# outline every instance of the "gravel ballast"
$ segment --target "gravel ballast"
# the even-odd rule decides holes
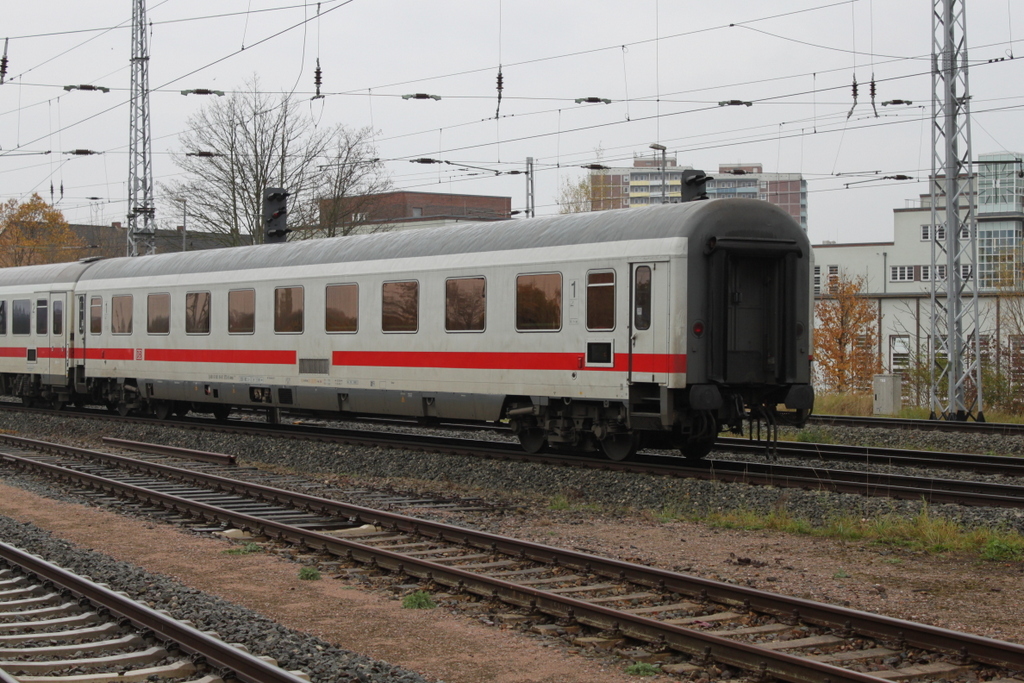
[[[957,522],[967,528],[990,527],[1024,532],[1024,510],[923,504],[919,502],[796,489],[786,489],[526,463],[403,450],[229,434],[151,425],[123,424],[49,416],[0,412],[0,428],[46,439],[68,441],[68,424],[75,426],[74,442],[96,448],[101,435],[232,454],[249,463],[281,466],[314,475],[318,473],[344,475],[450,495],[453,490],[489,498],[548,499],[563,496],[573,503],[600,505],[608,509],[627,508],[701,516],[713,513],[745,511],[763,515],[779,511],[817,526],[843,516],[873,519],[885,515],[912,517],[927,509],[928,514]],[[1020,438],[995,435],[982,437],[965,434],[843,427],[813,428],[835,443],[1012,454],[1023,452]],[[918,470],[914,472],[949,478],[950,472]],[[467,436],[464,430],[453,434]]]

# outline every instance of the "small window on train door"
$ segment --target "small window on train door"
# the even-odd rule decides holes
[[[211,292],[188,292],[185,298],[185,330],[187,334],[210,334]]]
[[[615,326],[615,271],[599,271],[587,273],[587,329],[593,331],[606,331],[613,330]]]
[[[562,277],[560,273],[517,275],[516,304],[516,331],[557,331],[561,329]]]
[[[418,281],[411,281],[385,282],[382,286],[382,332],[398,332],[415,333],[418,329],[418,311],[419,285]]]
[[[634,327],[638,330],[646,330],[650,328],[651,324],[652,291],[651,284],[651,268],[647,266],[638,266],[635,271],[634,294]]]
[[[326,289],[325,304],[325,330],[329,333],[356,333],[358,329],[359,307],[358,292],[358,284],[327,285]]]
[[[481,332],[485,330],[486,316],[486,282],[484,277],[467,277],[465,278],[454,278],[446,280],[445,321],[445,328],[447,332]]]
[[[48,333],[48,299],[40,299],[36,301],[36,331],[37,335],[46,336]]]
[[[7,308],[6,301],[0,301],[0,335],[6,336],[7,332]]]
[[[63,306],[63,301],[54,299],[52,309],[52,334],[58,336],[63,336],[63,321],[64,317]]]
[[[120,335],[131,335],[133,332],[133,295],[119,295],[111,297],[111,334]]]
[[[102,333],[102,312],[103,310],[102,297],[95,296],[90,298],[90,333],[96,335]]]
[[[160,293],[158,294],[149,294],[147,298],[147,333],[153,335],[162,335],[169,334],[170,328],[170,311],[171,305],[169,293]]]
[[[274,325],[275,333],[301,333],[303,329],[304,306],[303,289],[300,285],[292,287],[283,287],[275,288],[275,321]]]
[[[255,326],[255,291],[251,288],[241,290],[232,290],[228,292],[228,333],[233,334],[253,334]]]

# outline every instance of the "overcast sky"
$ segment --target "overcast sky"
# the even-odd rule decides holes
[[[760,162],[768,172],[802,172],[809,185],[809,230],[812,241],[882,241],[892,237],[892,211],[926,191],[931,159],[931,8],[925,0],[810,1],[722,0],[714,3],[679,0],[327,0],[320,3],[289,0],[148,0],[152,135],[155,182],[167,181],[178,172],[171,159],[188,116],[210,102],[207,97],[179,94],[185,88],[240,89],[255,76],[267,92],[294,92],[321,125],[373,126],[379,157],[385,161],[397,189],[511,196],[514,210],[525,207],[525,178],[460,167],[458,163],[500,171],[523,170],[526,157],[535,158],[537,214],[555,214],[558,183],[583,177],[582,164],[629,165],[653,143],[663,143],[680,164],[715,172],[721,163]],[[0,88],[0,201],[38,193],[49,201],[51,184],[68,221],[79,223],[126,220],[132,0],[83,2],[71,0],[3,1],[3,32],[9,39],[7,81]],[[974,154],[1024,150],[1024,1],[980,0],[966,3]],[[323,69],[322,99],[311,100],[316,59]],[[63,90],[71,83],[110,87],[110,93]],[[410,164],[419,156],[448,160],[456,165]],[[500,63],[505,80],[499,112],[495,81]],[[611,104],[575,104],[579,97],[608,98]],[[441,96],[439,100],[401,99],[412,92]],[[100,156],[68,156],[75,148],[102,151]],[[175,216],[157,215],[162,228],[181,223]],[[920,182],[880,180],[895,174],[911,175]],[[875,118],[870,95],[872,73],[877,85]],[[752,101],[752,106],[718,106],[718,101]],[[850,88],[854,77],[860,85],[855,108]],[[881,105],[893,99],[910,100],[913,105]]]

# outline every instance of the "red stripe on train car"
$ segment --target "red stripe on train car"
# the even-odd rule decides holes
[[[145,349],[145,361],[170,362],[209,363],[275,364],[280,365],[294,365],[297,361],[297,352],[292,350],[224,350],[202,349],[198,350],[182,349]]]
[[[27,354],[27,347],[0,347],[0,357],[11,358],[25,358]]]
[[[333,366],[366,367],[390,367],[409,368],[424,367],[446,369],[564,370],[626,371],[628,364],[628,354],[616,354],[614,367],[585,367],[584,354],[568,353],[522,353],[484,352],[462,353],[438,352],[359,352],[335,351],[332,356]],[[686,356],[682,354],[650,354],[633,356],[634,372],[679,373],[686,371]]]
[[[39,347],[37,350],[37,358],[45,358],[62,359],[66,357],[65,349],[62,347]]]

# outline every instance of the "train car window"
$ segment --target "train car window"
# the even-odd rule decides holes
[[[587,274],[587,330],[613,330],[615,326],[615,271],[604,271],[602,272],[592,272]]]
[[[418,281],[383,282],[382,299],[382,331],[387,332],[416,332],[418,328]]]
[[[276,333],[301,333],[303,329],[304,304],[302,287],[281,287],[275,289],[275,307],[274,328]]]
[[[0,301],[0,335],[7,335],[7,312],[6,301]]]
[[[486,282],[484,277],[470,277],[447,279],[446,284],[445,330],[449,332],[480,331],[485,330],[486,314]]]
[[[14,300],[12,303],[12,334],[19,335],[26,335],[30,334],[31,318],[31,300]]]
[[[100,334],[102,331],[102,297],[92,297],[90,301],[90,334]]]
[[[120,295],[111,297],[111,333],[117,335],[130,335],[133,331],[133,295]]]
[[[63,302],[59,300],[53,301],[52,332],[55,335],[63,335]]]
[[[191,292],[186,294],[185,301],[185,330],[187,334],[209,334],[211,329],[210,316],[211,296],[210,292]]]
[[[169,334],[170,328],[170,294],[166,293],[159,294],[149,294],[147,300],[147,334]]]
[[[330,333],[355,333],[358,329],[358,284],[343,284],[341,285],[330,285],[326,287],[326,295],[325,330]]]
[[[39,299],[36,303],[36,331],[38,335],[47,335],[48,325],[48,301],[45,299]]]
[[[233,290],[228,292],[228,332],[234,334],[254,334],[255,320],[255,291],[251,289]]]
[[[561,326],[562,276],[557,273],[543,274],[517,275],[516,310],[516,330],[523,331],[559,330]]]
[[[635,269],[634,310],[634,327],[638,330],[646,330],[650,328],[651,322],[651,304],[652,300],[651,281],[651,268],[647,266],[640,266]]]

